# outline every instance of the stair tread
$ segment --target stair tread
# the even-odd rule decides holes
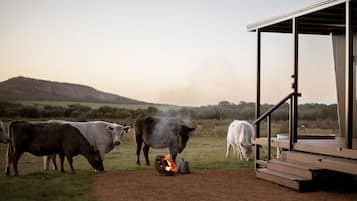
[[[292,167],[300,169],[309,171],[313,171],[322,170],[322,168],[318,167],[317,168],[314,164],[301,162],[285,159],[275,159],[268,162],[273,163],[286,166]]]
[[[288,179],[289,180],[298,182],[303,181],[311,181],[311,179],[306,178],[291,174],[285,173],[278,171],[266,168],[261,168],[257,169],[258,172],[262,172],[263,173],[268,174],[279,177],[284,179]]]
[[[309,153],[295,152],[289,152],[284,151],[282,154],[284,160],[292,160],[290,159],[285,159],[285,156],[283,155],[288,154],[302,156],[309,156],[322,159],[323,160],[329,160],[343,163],[347,163],[355,165],[357,165],[357,160],[347,158],[343,158],[331,156],[324,155],[318,154]]]

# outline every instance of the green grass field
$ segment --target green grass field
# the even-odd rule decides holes
[[[4,174],[0,174],[0,188],[1,200],[12,201],[23,201],[32,200],[36,201],[65,200],[94,200],[89,196],[93,178],[98,173],[94,172],[86,160],[81,156],[75,157],[74,164],[77,174],[71,175],[66,161],[65,166],[66,173],[62,174],[61,172],[52,170],[46,172],[42,170],[43,165],[42,158],[28,154],[24,154],[19,161],[19,172],[20,176],[16,177],[12,176],[9,177]],[[189,141],[186,148],[181,155],[178,156],[177,161],[180,161],[182,157],[189,162],[193,170],[204,169],[220,169],[253,168],[253,162],[239,161],[236,159],[225,160],[226,140],[221,134],[218,136],[206,136],[197,132],[196,135],[192,136]],[[152,169],[155,167],[146,165],[136,166],[136,149],[132,131],[125,136],[121,145],[105,156],[104,164],[106,171],[130,171]],[[0,144],[0,167],[4,167],[5,163],[6,145]],[[152,164],[156,155],[169,153],[167,149],[159,150],[150,149],[150,158]],[[143,156],[141,154],[141,163],[146,164]]]
[[[51,170],[48,172],[43,172],[43,162],[41,157],[33,156],[29,154],[24,154],[19,161],[19,177],[7,177],[4,173],[0,174],[0,200],[13,201],[21,201],[34,200],[38,201],[83,200],[94,200],[90,195],[93,180],[94,176],[101,173],[95,173],[85,159],[81,155],[74,158],[74,167],[77,171],[77,175],[71,175],[66,161],[65,164],[65,174]],[[177,161],[179,161],[183,158],[190,163],[192,170],[209,169],[227,169],[254,168],[253,162],[239,161],[234,158],[228,160],[225,159],[226,145],[226,131],[231,120],[193,120],[192,123],[196,128],[196,130],[190,139],[183,153],[178,156]],[[146,165],[136,166],[136,147],[133,136],[133,128],[129,133],[124,136],[122,144],[111,152],[105,155],[104,164],[106,171],[127,171],[146,170],[153,169],[153,166],[147,167]],[[169,153],[167,149],[159,150],[150,149],[150,159],[153,164],[156,155]],[[5,161],[6,145],[0,144],[0,167],[5,167]],[[273,135],[283,131],[282,126],[285,122],[273,122]],[[313,130],[307,129],[306,132],[323,133],[331,133],[330,129],[320,130]],[[125,120],[119,120],[109,119],[108,121],[131,124],[133,123]],[[143,154],[141,154],[141,163],[145,164]],[[4,122],[7,128],[8,122]]]

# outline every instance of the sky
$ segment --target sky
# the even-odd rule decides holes
[[[268,0],[230,0],[123,0],[0,0],[0,82],[12,77],[21,76],[47,80],[82,84],[94,87],[99,90],[149,102],[182,105],[201,105],[216,104],[220,101],[229,101],[235,103],[242,101],[255,101],[256,91],[256,34],[247,31],[246,25],[309,5],[316,0]],[[332,103],[336,102],[336,94],[332,52],[332,44],[330,36],[300,36],[300,88],[303,95],[301,102],[311,102]],[[275,103],[288,94],[291,90],[293,63],[292,36],[287,34],[262,34],[262,103]]]

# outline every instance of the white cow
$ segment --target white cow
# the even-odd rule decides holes
[[[244,160],[248,160],[251,158],[252,154],[252,149],[251,138],[255,137],[255,132],[253,126],[249,123],[245,121],[235,120],[229,125],[229,127],[227,133],[227,145],[226,158],[228,158],[230,154],[232,148],[235,148],[237,151],[237,156],[239,160],[246,159]]]
[[[4,126],[2,121],[0,121],[0,143],[4,143],[6,144],[10,142],[10,140],[7,134]]]
[[[119,124],[102,121],[77,122],[59,120],[51,120],[48,122],[57,123],[67,123],[79,129],[83,136],[87,139],[89,143],[95,147],[95,149],[99,151],[102,161],[104,160],[104,154],[110,152],[115,146],[120,145],[121,141],[121,136],[128,132],[130,130],[130,126],[123,126]],[[48,170],[49,161],[49,157],[45,155],[44,162],[44,170]]]

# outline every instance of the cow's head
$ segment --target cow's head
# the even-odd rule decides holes
[[[242,154],[244,159],[249,160],[253,158],[253,145],[251,144],[245,144],[241,143],[240,145],[242,150],[241,151]]]
[[[94,146],[90,146],[90,148],[89,153],[85,155],[88,161],[94,169],[100,171],[104,171],[104,169],[103,162],[101,158],[100,153],[98,150],[96,150]]]
[[[195,128],[190,127],[186,125],[180,125],[178,129],[179,134],[178,137],[178,153],[181,153],[183,150],[185,148],[190,136],[190,133],[194,132]]]
[[[0,121],[0,141],[1,143],[5,143],[6,144],[10,142],[10,140],[7,134],[4,126],[2,121]]]
[[[130,130],[130,126],[124,126],[117,124],[114,123],[110,125],[105,126],[107,131],[112,137],[113,144],[117,146],[118,145],[120,145],[121,141],[121,137]]]

